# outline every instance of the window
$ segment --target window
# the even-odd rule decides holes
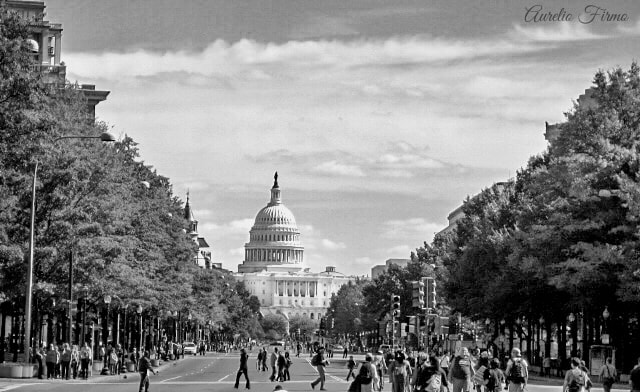
[[[265,294],[265,290],[263,288],[262,293],[263,294]]]

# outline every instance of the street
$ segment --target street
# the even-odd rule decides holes
[[[239,361],[239,354],[235,352],[226,354],[209,353],[205,356],[190,356],[176,362],[171,362],[161,365],[159,374],[155,376],[151,375],[151,385],[149,390],[155,392],[166,392],[175,391],[188,392],[211,391],[234,391],[234,384]],[[109,379],[91,382],[72,380],[67,382],[58,380],[51,382],[45,380],[16,382],[9,385],[4,388],[0,387],[0,391],[12,390],[23,391],[89,391],[104,392],[137,391],[140,378],[136,375],[128,374],[126,379],[123,374],[118,377],[114,376]],[[288,391],[311,391],[310,382],[317,377],[317,371],[310,365],[308,354],[298,358],[292,357],[293,362],[290,369],[292,380],[280,384]],[[346,391],[349,385],[345,379],[347,371],[343,358],[334,357],[327,368],[325,388],[329,391]],[[249,374],[252,391],[263,392],[271,392],[277,383],[269,381],[270,372],[256,372],[256,350],[249,352]],[[560,385],[528,385],[527,390],[531,392],[539,392],[560,391]],[[244,378],[241,378],[238,391],[245,389]],[[390,386],[386,382],[384,391],[390,391]],[[592,391],[602,391],[602,388],[593,387]],[[612,391],[626,391],[627,389],[614,389]]]

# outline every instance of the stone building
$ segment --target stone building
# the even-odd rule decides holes
[[[287,318],[295,315],[317,319],[325,315],[332,296],[347,282],[356,280],[355,276],[347,276],[339,272],[332,266],[328,266],[321,272],[311,272],[309,268],[303,268],[304,249],[294,215],[282,202],[281,192],[276,172],[269,203],[258,212],[249,234],[249,242],[245,244],[245,259],[238,267],[237,279],[244,282],[247,289],[260,300],[262,314],[282,314]]]

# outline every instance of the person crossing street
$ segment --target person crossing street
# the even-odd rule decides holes
[[[247,362],[249,357],[244,348],[242,348],[240,352],[240,364],[239,368],[237,372],[234,388],[238,389],[240,378],[243,373],[246,381],[246,389],[250,389],[250,381],[248,375],[248,367]]]
[[[155,375],[157,374],[151,365],[151,362],[149,358],[150,352],[145,350],[143,356],[139,361],[138,370],[140,374],[140,379],[139,392],[147,392],[149,391],[150,380],[149,379],[149,371]]]

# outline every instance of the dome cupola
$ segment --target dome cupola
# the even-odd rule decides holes
[[[278,172],[274,176],[274,183],[271,189],[271,197],[269,203],[257,213],[253,226],[250,231],[250,241],[245,244],[245,260],[239,267],[239,272],[250,272],[263,270],[270,266],[295,266],[302,263],[304,249],[300,241],[300,234],[293,213],[282,203],[281,192],[278,183]]]

